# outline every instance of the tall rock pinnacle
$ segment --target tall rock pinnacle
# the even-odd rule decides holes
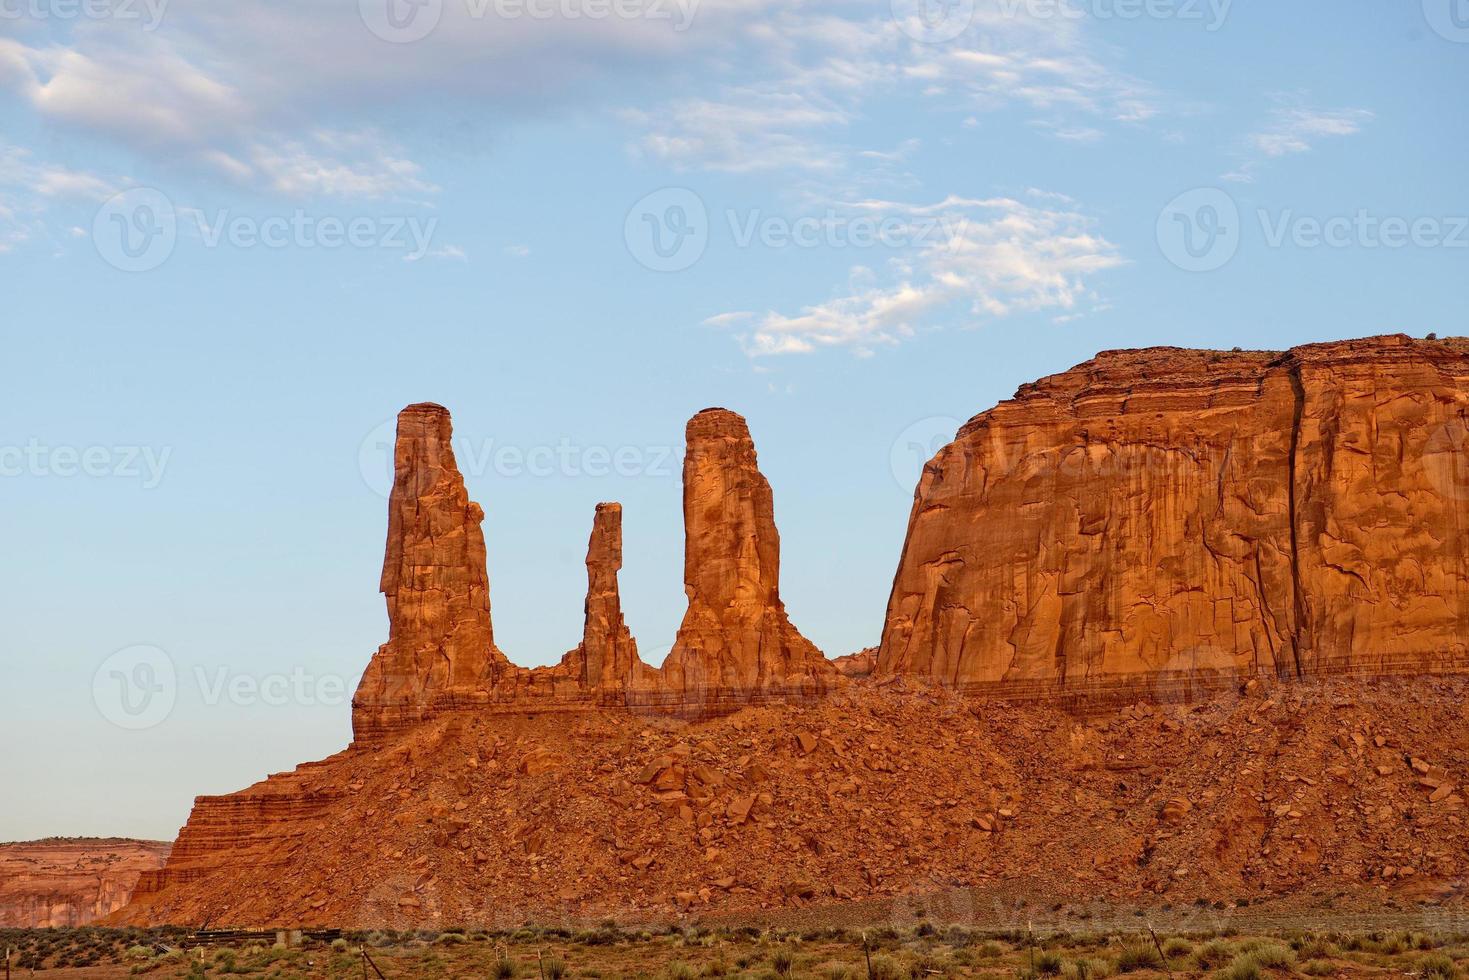
[[[665,685],[681,693],[688,705],[712,709],[718,702],[746,700],[763,694],[822,689],[836,674],[819,650],[790,623],[779,594],[779,537],[774,521],[771,488],[759,470],[754,446],[744,418],[725,409],[711,408],[696,414],[687,425],[684,468],[685,584],[689,604],[674,646],[663,667]]]
[[[623,619],[618,586],[618,573],[622,565],[622,509],[620,503],[603,503],[597,504],[586,560],[588,588],[585,604],[584,636],[581,645],[567,657],[567,665],[583,687],[594,694],[609,694],[625,690],[639,667],[636,643]]]
[[[386,598],[390,626],[389,639],[369,662],[353,701],[354,731],[358,738],[370,738],[407,726],[437,711],[482,702],[509,661],[494,646],[481,507],[470,500],[452,450],[450,412],[435,403],[409,405],[399,413],[386,549],[380,587]]]

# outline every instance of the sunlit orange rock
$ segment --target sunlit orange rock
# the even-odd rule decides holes
[[[878,658],[878,676],[914,674],[960,688],[1070,694],[1120,685],[1162,692],[1175,684],[1228,686],[1242,676],[1459,669],[1469,664],[1469,458],[1464,455],[1469,407],[1469,342],[1416,341],[1401,335],[1299,347],[1286,352],[1215,352],[1165,348],[1107,352],[1064,373],[1021,387],[1015,398],[971,419],[925,468],[917,490]]]
[[[779,594],[780,548],[770,485],[759,470],[754,446],[745,420],[734,412],[714,407],[697,413],[687,425],[684,469],[685,589],[690,602],[672,650],[663,666],[666,687],[682,692],[687,703],[713,710],[717,705],[786,692],[816,693],[832,683],[837,671],[791,623]]]

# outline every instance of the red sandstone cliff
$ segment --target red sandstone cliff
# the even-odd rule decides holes
[[[922,472],[889,607],[876,670],[883,676],[911,674],[970,689],[1064,693],[1113,687],[1230,686],[1241,676],[1460,670],[1469,665],[1469,463],[1463,453],[1469,408],[1469,341],[1437,342],[1393,336],[1299,347],[1287,352],[1207,352],[1169,348],[1108,352],[1062,374],[1022,387],[1015,398],[973,418]]]
[[[125,839],[55,838],[37,841],[0,844],[0,928],[70,927],[88,924],[123,907],[130,899],[140,874],[162,867],[172,846],[168,843]]]

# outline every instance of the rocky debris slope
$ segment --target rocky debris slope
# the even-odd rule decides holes
[[[779,595],[779,547],[770,486],[760,472],[745,419],[724,409],[706,409],[689,421],[684,469],[688,611],[671,654],[661,670],[643,663],[622,616],[616,576],[622,564],[620,504],[598,504],[587,554],[588,584],[583,642],[552,667],[520,668],[494,646],[481,507],[470,500],[451,447],[451,418],[444,407],[426,403],[409,406],[399,414],[387,544],[381,586],[387,600],[391,635],[368,665],[353,701],[354,734],[361,743],[377,743],[442,714],[542,710],[568,711],[620,705],[696,718],[757,701],[819,693],[838,678],[837,670],[792,626]]]
[[[1220,691],[1252,676],[1296,677],[1342,671],[1368,674],[1458,671],[1469,667],[1469,418],[1469,341],[1424,341],[1388,336],[1269,352],[1212,352],[1165,348],[1106,352],[1069,371],[1022,387],[1013,399],[973,418],[926,467],[917,490],[876,667],[879,676],[916,675],[973,691],[994,690],[1006,696],[1076,694],[1121,688],[1137,694],[1177,685]]]
[[[13,928],[71,927],[88,924],[123,907],[129,901],[140,874],[163,867],[171,847],[169,843],[110,838],[53,838],[36,841],[0,844],[0,927]]]
[[[753,913],[858,899],[892,903],[894,919],[907,925],[933,901],[945,916],[989,916],[973,888],[1026,884],[1057,901],[1170,902],[1178,907],[1286,895],[1304,902],[1330,895],[1337,908],[1439,900],[1453,895],[1469,873],[1464,785],[1469,773],[1464,678],[1377,681],[1339,680],[1263,685],[1201,704],[1142,702],[1082,719],[1044,702],[976,702],[942,689],[908,691],[861,682],[807,705],[758,706],[695,724],[602,710],[576,716],[446,715],[377,750],[357,748],[227,797],[200,798],[160,890],[143,890],[119,920],[133,923],[306,924],[375,927],[486,925]]]

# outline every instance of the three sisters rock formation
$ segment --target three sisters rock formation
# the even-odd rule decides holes
[[[494,644],[481,507],[470,500],[452,450],[449,412],[434,404],[411,405],[400,413],[383,578],[391,629],[353,698],[353,748],[228,797],[200,797],[164,871],[143,876],[137,922],[208,911],[215,918],[246,864],[277,877],[322,846],[342,875],[364,856],[417,869],[387,907],[414,910],[434,886],[543,898],[534,881],[548,852],[597,870],[571,905],[617,907],[613,890],[636,907],[652,878],[691,889],[724,847],[745,846],[757,866],[782,844],[737,838],[747,821],[778,833],[760,813],[782,799],[758,788],[772,773],[737,747],[760,744],[744,731],[741,708],[816,718],[796,742],[798,757],[832,746],[829,779],[803,759],[773,777],[791,794],[819,797],[784,818],[818,838],[813,875],[865,867],[863,881],[830,892],[890,893],[922,869],[912,861],[880,866],[896,848],[863,837],[880,829],[863,794],[890,778],[883,799],[989,799],[996,809],[953,830],[906,815],[903,824],[945,834],[931,873],[973,879],[1004,817],[1025,786],[980,710],[873,746],[881,712],[921,713],[929,702],[865,709],[862,692],[932,685],[946,698],[988,697],[1038,706],[1036,719],[1012,718],[1018,753],[1046,753],[1055,710],[1237,698],[1251,679],[1311,696],[1306,680],[1328,676],[1453,687],[1469,662],[1469,339],[1421,340],[1395,335],[1261,352],[1154,349],[1111,352],[1032,385],[968,422],[922,471],[878,649],[830,661],[791,623],[779,594],[780,548],[771,495],[743,418],[710,408],[689,420],[683,473],[687,610],[666,661],[645,665],[623,618],[617,583],[623,550],[619,504],[598,504],[587,550],[588,587],[582,641],[553,667],[518,668]],[[1212,840],[1270,833],[1233,775],[1176,789],[1197,804],[1190,846],[1246,877],[1256,852]],[[1057,806],[1098,807],[1100,824],[1078,823],[1079,851],[1115,837],[1117,856],[1153,839],[1151,796],[1137,815],[1104,794],[1144,792],[1132,780],[1057,786]],[[338,898],[303,880],[297,893],[231,898],[253,914],[329,919]],[[638,851],[639,841],[674,840],[635,797],[643,784],[686,836],[687,864]],[[1346,753],[1343,772],[1373,749],[1359,731],[1322,732],[1320,753]],[[641,728],[648,715],[698,722],[665,754],[639,761],[665,729]],[[1177,764],[1208,758],[1231,774],[1226,718]],[[1078,874],[1139,875],[1144,864],[1102,854],[1078,856]],[[1366,874],[1369,845],[1336,837],[1342,875]],[[370,921],[375,865],[365,863],[348,920]],[[1432,770],[1434,803],[1463,807],[1451,774]],[[1032,760],[1024,771],[1069,779],[1069,764]],[[443,777],[444,803],[405,811],[434,792],[418,783]],[[562,780],[549,810],[545,786],[528,790],[516,780]],[[1074,735],[1066,754],[1119,728]],[[1015,867],[1033,867],[1036,856],[1015,843]],[[1192,744],[1172,735],[1157,745],[1163,754]],[[851,753],[877,752],[851,776]],[[585,775],[557,771],[584,755]],[[1148,725],[1146,706],[1122,721]],[[1361,812],[1386,812],[1364,795]],[[913,739],[911,763],[893,767]],[[1241,739],[1263,730],[1240,722]]]

